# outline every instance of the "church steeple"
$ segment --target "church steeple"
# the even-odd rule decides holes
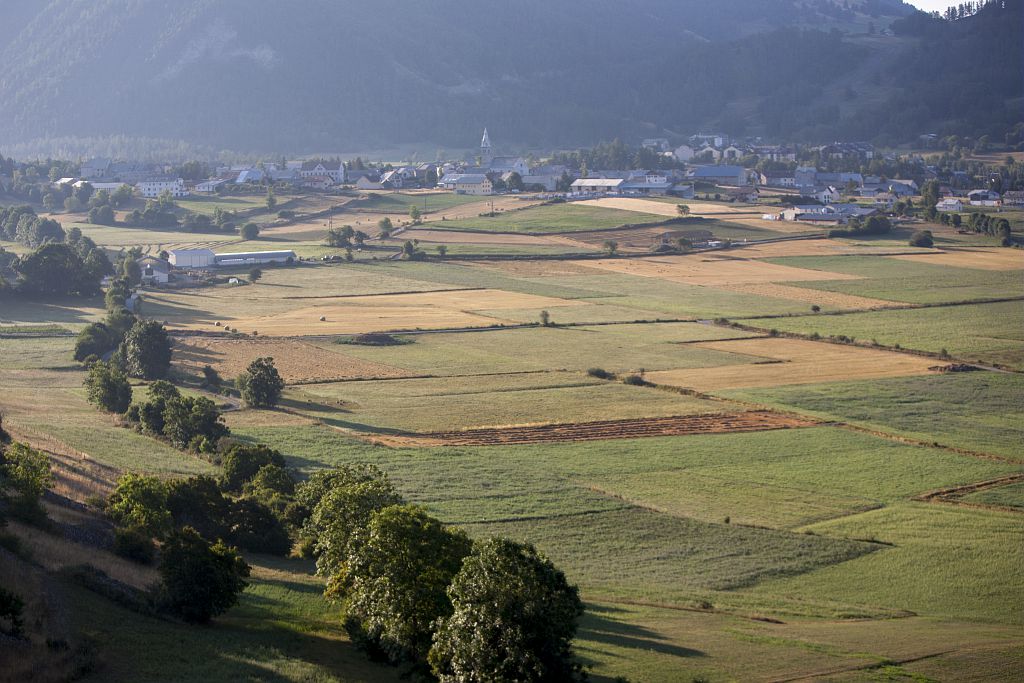
[[[480,147],[480,156],[484,165],[488,164],[493,158],[491,143],[487,129],[485,127]]]

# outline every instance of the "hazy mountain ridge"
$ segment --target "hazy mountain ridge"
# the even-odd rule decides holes
[[[435,1],[418,5],[389,0],[373,3],[309,0],[300,6],[266,0],[53,0],[44,4],[16,0],[0,9],[0,58],[6,66],[0,78],[0,145],[46,136],[102,137],[116,135],[178,139],[216,147],[297,151],[345,149],[410,141],[469,147],[479,127],[487,124],[507,144],[569,146],[620,136],[656,135],[711,126],[784,137],[811,132],[825,136],[870,128],[855,107],[839,106],[829,88],[871,54],[871,46],[833,34],[787,27],[835,27],[866,33],[869,21],[881,28],[910,10],[898,0],[854,1],[856,13],[826,0],[647,0],[639,4],[594,0],[584,5],[526,0],[521,3]],[[888,49],[910,60],[919,38],[890,38]],[[854,84],[853,89],[884,88],[887,75],[879,84]]]

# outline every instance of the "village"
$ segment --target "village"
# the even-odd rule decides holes
[[[328,198],[394,192],[414,195],[443,193],[486,201],[499,195],[538,202],[586,202],[618,198],[670,198],[683,201],[721,202],[757,215],[762,222],[786,222],[825,228],[858,224],[874,216],[902,216],[927,182],[935,196],[928,216],[957,215],[974,207],[987,211],[1024,206],[1024,191],[1001,191],[997,179],[973,177],[959,170],[945,173],[916,153],[877,152],[869,142],[838,142],[821,146],[767,145],[757,140],[739,140],[722,133],[698,133],[674,147],[667,138],[643,139],[630,167],[647,160],[649,168],[590,169],[557,153],[548,158],[499,154],[486,127],[477,150],[466,159],[406,164],[319,158],[214,167],[209,177],[188,179],[174,175],[172,166],[97,158],[82,161],[78,175],[54,179],[52,186],[58,190],[77,192],[87,185],[90,192],[127,193],[148,201],[269,193],[313,193]],[[213,270],[291,264],[303,259],[291,249],[257,250],[219,254],[206,247],[164,250],[138,258],[143,283],[162,285]],[[731,241],[717,239],[709,230],[674,230],[665,232],[656,244],[684,238],[695,248],[721,248]],[[875,167],[902,168],[907,177],[890,177],[853,170]],[[401,234],[402,226],[384,233],[373,230],[357,248]]]

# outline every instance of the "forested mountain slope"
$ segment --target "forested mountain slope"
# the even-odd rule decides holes
[[[484,124],[506,145],[571,146],[605,139],[682,133],[708,127],[780,137],[898,136],[981,125],[996,129],[1015,115],[1006,98],[1020,97],[1021,81],[1010,79],[1012,68],[990,69],[992,41],[981,24],[998,26],[1000,46],[1020,35],[1020,0],[1007,0],[1005,9],[940,27],[915,23],[899,36],[878,34],[913,10],[898,0],[675,0],[549,2],[545,0],[407,3],[398,1],[310,0],[300,3],[259,0],[7,0],[0,9],[0,146],[46,137],[135,136],[179,140],[221,148],[268,151],[340,151],[394,143],[427,143],[468,148]],[[957,94],[940,107],[915,95],[951,78],[1000,98],[964,111]],[[935,54],[949,30],[976,61],[966,65]],[[892,95],[915,99],[899,106],[909,114],[878,106]],[[923,74],[937,57],[942,67]]]

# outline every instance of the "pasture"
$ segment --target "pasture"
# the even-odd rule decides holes
[[[828,336],[844,335],[861,340],[874,340],[885,346],[899,345],[905,348],[938,353],[945,349],[952,357],[970,362],[997,364],[1024,370],[1024,307],[1019,300],[1011,302],[921,308],[917,309],[859,312],[838,315],[780,318],[767,321],[750,321],[752,325],[776,328],[781,331]]]

